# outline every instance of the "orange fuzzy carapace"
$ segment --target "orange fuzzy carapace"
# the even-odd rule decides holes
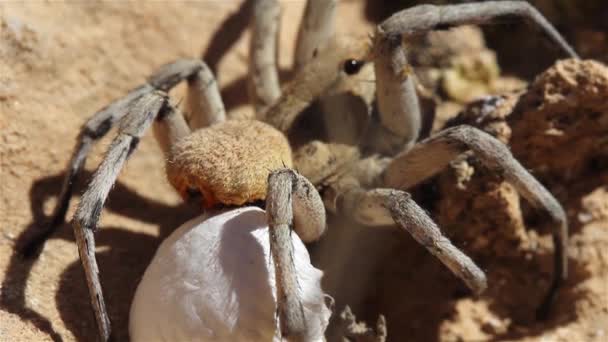
[[[203,206],[208,208],[219,204],[228,205],[240,205],[266,198],[268,174],[275,169],[292,166],[292,158],[290,146],[285,136],[270,125],[254,120],[237,120],[223,122],[194,132],[180,141],[171,149],[167,162],[167,175],[170,182],[185,199],[191,191],[200,191],[204,199]]]

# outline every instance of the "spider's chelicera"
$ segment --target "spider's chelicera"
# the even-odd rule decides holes
[[[422,119],[414,83],[402,41],[411,36],[439,28],[470,23],[485,23],[505,17],[521,17],[535,23],[571,57],[578,56],[538,11],[525,1],[493,1],[441,6],[421,5],[397,12],[377,26],[372,39],[348,39],[332,35],[336,1],[309,1],[298,37],[295,77],[281,88],[276,66],[279,6],[276,0],[258,0],[253,3],[250,79],[251,100],[255,108],[255,119],[235,120],[228,119],[214,77],[204,61],[193,59],[178,60],[163,66],[142,85],[94,114],[85,124],[70,162],[53,220],[35,243],[45,240],[64,218],[71,195],[73,181],[82,168],[92,145],[119,122],[118,133],[84,193],[72,221],[80,256],[85,272],[100,338],[105,341],[110,338],[110,324],[98,276],[94,234],[103,205],[121,169],[150,125],[167,159],[166,167],[168,179],[186,201],[200,201],[208,210],[223,206],[238,207],[261,201],[266,201],[265,219],[260,220],[261,210],[242,209],[238,214],[223,214],[188,224],[167,244],[199,240],[183,231],[190,228],[194,234],[201,227],[211,231],[200,243],[218,244],[210,253],[209,276],[223,273],[233,256],[245,258],[247,253],[257,249],[227,250],[220,248],[222,242],[239,233],[228,222],[248,222],[267,233],[256,235],[256,242],[268,249],[274,268],[276,294],[263,300],[272,306],[276,303],[278,318],[271,313],[263,324],[287,339],[308,340],[320,337],[327,324],[322,294],[308,297],[300,289],[305,280],[303,268],[311,262],[299,258],[305,251],[299,244],[321,238],[325,228],[326,211],[349,218],[368,226],[395,225],[409,233],[477,294],[486,288],[485,272],[448,240],[427,213],[412,200],[406,190],[437,173],[463,152],[472,151],[486,167],[501,174],[535,207],[546,211],[553,222],[555,250],[553,282],[538,311],[545,314],[560,283],[566,276],[567,221],[561,205],[511,154],[508,148],[492,136],[470,126],[451,127],[418,142]],[[358,77],[376,81],[361,102],[366,104],[366,119],[371,113],[371,101],[377,102],[378,120],[363,120],[367,137],[358,137],[352,145],[333,141],[308,141],[293,153],[287,137],[299,116],[314,101],[321,102],[320,108],[348,117],[353,109],[333,95],[350,91],[349,82]],[[183,284],[199,299],[169,298],[179,292],[165,288],[157,294],[145,276],[139,289],[170,302],[207,304],[204,318],[194,315],[200,324],[218,324],[210,303],[217,291],[229,291],[216,283],[192,284],[198,280],[184,279]],[[191,114],[188,121],[169,101],[167,92],[181,81],[188,81],[187,105]],[[167,307],[143,308],[136,300],[132,314],[153,309],[159,321],[146,321],[149,330],[182,317]],[[245,317],[267,317],[253,314],[244,315],[226,330],[207,331],[214,336],[238,337],[233,329],[242,328],[241,332],[258,329],[257,321],[246,321]],[[329,137],[351,132],[355,129],[346,123],[326,127]],[[372,153],[360,154],[358,142],[371,141]],[[244,288],[269,288],[259,276]],[[176,340],[192,327],[184,323],[185,330],[174,331]],[[211,233],[217,225],[224,227],[221,235]],[[160,262],[155,258],[147,274]],[[131,329],[132,339],[138,339],[138,332]],[[162,272],[184,269],[178,265]],[[322,293],[317,281],[315,293]],[[234,310],[252,309],[245,305]]]

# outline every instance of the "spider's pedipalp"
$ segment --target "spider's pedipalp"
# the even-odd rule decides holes
[[[85,273],[91,301],[95,314],[99,335],[105,342],[109,339],[111,331],[109,319],[105,307],[102,290],[99,280],[99,272],[95,256],[95,245],[94,232],[106,199],[124,163],[137,146],[139,139],[150,125],[158,113],[168,103],[166,94],[153,92],[143,95],[129,106],[128,112],[122,120],[119,133],[112,143],[104,159],[95,173],[78,206],[72,222],[80,257]]]
[[[287,338],[303,339],[306,335],[307,331],[303,308],[299,294],[298,278],[293,259],[293,247],[291,243],[290,236],[293,225],[293,215],[292,192],[294,177],[294,173],[287,172],[276,172],[269,175],[268,182],[267,216],[270,232],[270,250],[275,266],[275,273],[277,288],[277,307],[282,337]]]
[[[253,0],[252,37],[250,42],[249,81],[249,93],[259,119],[265,119],[269,111],[276,113],[289,109],[289,113],[284,115],[288,118],[296,115],[314,99],[319,95],[303,98],[299,101],[292,101],[297,91],[293,91],[287,87],[288,97],[280,97],[282,93],[279,78],[277,58],[278,54],[279,28],[281,12],[280,4],[275,0]],[[334,33],[337,0],[310,0],[307,4],[298,35],[296,46],[295,61],[295,69],[298,73],[302,67],[326,49]],[[294,82],[309,81],[300,88],[308,88],[315,93],[326,88],[326,83],[337,76],[337,70],[331,70],[329,74],[321,67],[333,64],[331,57],[319,57],[322,62],[321,66],[311,67],[306,74],[317,74],[312,80],[305,79]],[[289,127],[279,126],[274,117],[276,115],[271,113],[270,123],[285,132]],[[271,106],[275,107],[276,101],[280,103],[276,110],[268,110]],[[323,82],[318,82],[315,78],[320,78]],[[361,54],[355,53],[355,58]]]
[[[527,171],[512,155],[507,147],[497,139],[479,129],[463,125],[450,128],[440,132],[423,141],[407,152],[398,155],[395,159],[387,168],[384,175],[385,186],[400,189],[407,189],[421,181],[429,178],[447,166],[449,162],[461,154],[469,150],[473,151],[483,165],[500,174],[525,198],[536,208],[546,211],[549,215],[553,224],[553,236],[555,253],[554,260],[553,282],[538,312],[546,312],[560,284],[567,276],[567,264],[568,224],[564,210],[552,194]]]
[[[231,205],[239,205],[265,199],[266,195],[268,174],[273,170],[292,165],[291,149],[287,140],[283,134],[267,124],[253,120],[236,120],[221,123],[198,130],[178,142],[170,151],[167,162],[167,175],[170,182],[185,199],[189,189],[197,189],[204,196],[204,207],[211,207],[218,204]]]
[[[319,195],[310,182],[293,170],[287,169],[280,169],[272,172],[268,177],[267,216],[270,232],[270,250],[275,266],[275,272],[277,292],[277,309],[280,322],[281,335],[288,340],[305,341],[310,339],[310,335],[315,333],[314,329],[308,326],[308,322],[316,320],[307,316],[302,304],[301,291],[297,270],[294,263],[294,252],[291,237],[292,229],[296,231],[298,235],[311,241],[317,239],[323,232],[325,228],[325,211]]]
[[[293,182],[293,203],[294,229],[304,242],[313,242],[319,239],[323,234],[326,228],[326,214],[323,202],[318,192],[310,181],[301,175],[294,172],[296,178]]]

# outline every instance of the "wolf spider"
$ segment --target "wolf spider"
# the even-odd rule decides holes
[[[293,264],[292,228],[305,242],[319,239],[325,228],[325,210],[350,217],[360,223],[371,226],[394,224],[406,231],[438,258],[476,294],[487,288],[484,272],[444,236],[436,224],[411,198],[405,190],[437,173],[460,154],[471,150],[487,168],[502,175],[535,207],[546,211],[554,224],[553,235],[555,254],[552,284],[539,307],[539,313],[546,313],[560,283],[567,276],[567,220],[561,205],[511,154],[507,147],[491,136],[473,127],[461,126],[446,129],[418,142],[422,119],[412,71],[406,58],[404,38],[463,24],[482,24],[505,18],[524,18],[537,25],[571,57],[578,56],[537,10],[524,1],[493,1],[443,6],[421,5],[397,12],[377,26],[371,38],[348,41],[332,37],[336,1],[309,1],[298,37],[295,78],[280,88],[276,67],[278,24],[280,11],[277,1],[260,0],[253,3],[250,73],[251,96],[258,121],[227,121],[223,104],[212,73],[202,60],[184,59],[163,66],[142,85],[94,114],[84,125],[71,160],[52,222],[32,245],[35,250],[64,218],[72,192],[72,186],[93,144],[119,122],[118,133],[82,197],[72,222],[80,256],[85,272],[100,338],[107,341],[111,331],[98,276],[94,234],[105,201],[124,163],[135,149],[140,138],[151,125],[168,161],[166,165],[169,180],[186,201],[200,200],[205,208],[230,205],[237,206],[265,200],[272,258],[276,268],[278,318],[281,336],[293,340],[306,339],[308,333],[298,286],[298,273]],[[322,108],[349,113],[348,102],[333,106],[330,97],[344,91],[346,83],[365,69],[374,74],[378,119],[365,121],[366,142],[376,150],[362,158],[356,147],[317,141],[307,142],[296,154],[295,163],[302,174],[293,170],[290,147],[285,137],[303,111],[314,101],[319,100]],[[189,121],[169,102],[167,92],[181,81],[188,81],[188,104],[192,114]]]

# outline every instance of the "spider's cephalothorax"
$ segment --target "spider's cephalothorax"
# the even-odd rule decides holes
[[[156,137],[167,156],[168,179],[185,199],[201,198],[204,207],[235,206],[265,199],[270,253],[261,255],[274,265],[274,279],[258,278],[276,285],[275,299],[264,302],[277,305],[278,323],[272,314],[265,327],[278,327],[279,336],[295,340],[306,340],[318,335],[319,324],[311,324],[327,312],[324,304],[313,305],[324,310],[309,309],[301,298],[306,295],[307,278],[294,267],[293,229],[303,241],[313,241],[321,236],[325,228],[325,210],[342,215],[368,226],[395,225],[409,233],[478,294],[486,287],[486,276],[473,261],[450,242],[424,210],[404,191],[437,173],[460,154],[471,151],[491,170],[501,173],[533,206],[547,211],[554,225],[555,261],[553,284],[541,305],[541,314],[546,312],[560,283],[566,276],[567,221],[561,206],[549,192],[515,160],[506,146],[488,134],[469,126],[456,126],[437,133],[422,141],[417,141],[422,120],[411,67],[407,61],[403,40],[427,31],[468,23],[486,23],[502,17],[521,17],[536,23],[570,56],[576,57],[575,53],[540,13],[524,1],[494,1],[441,6],[422,5],[398,12],[378,25],[371,39],[347,40],[333,38],[333,24],[337,1],[309,0],[298,38],[295,77],[283,87],[279,86],[276,64],[280,6],[276,0],[253,0],[250,84],[251,97],[259,121],[227,121],[222,100],[210,69],[201,60],[178,60],[162,67],[143,85],[98,112],[86,123],[71,161],[53,221],[61,222],[66,212],[74,179],[81,169],[92,144],[104,135],[112,125],[120,122],[119,132],[81,199],[73,220],[74,232],[85,271],[100,337],[107,341],[111,331],[97,272],[94,233],[105,200],[123,165],[148,127],[154,124]],[[286,138],[300,114],[316,100],[325,113],[329,143],[312,140],[296,151],[294,161]],[[231,290],[218,283],[205,286],[191,286],[179,303],[192,303],[190,295],[204,300],[213,310],[204,312],[210,316],[222,306],[214,306],[214,292]],[[169,102],[165,92],[184,80],[188,81],[188,103],[192,115],[188,122]],[[211,336],[242,336],[239,327],[250,329],[251,325],[231,325],[225,332],[212,317],[199,317]],[[160,321],[172,321],[172,310],[197,310],[187,305],[179,308],[169,307],[152,308],[159,313],[147,326],[161,326]],[[239,250],[216,248],[211,268],[220,267],[239,254]],[[229,229],[216,236],[216,240],[202,239],[200,243],[220,244],[239,230]],[[148,295],[160,297],[185,294],[164,286],[161,292]],[[169,340],[179,340],[185,331],[158,334]],[[272,288],[263,284],[251,283],[230,286]],[[50,226],[40,235],[42,240],[55,229]],[[374,100],[377,104],[377,117],[370,118]],[[290,169],[292,163],[302,170],[302,174]],[[188,239],[188,234],[179,235],[170,239]],[[165,268],[178,271],[187,265]],[[358,151],[361,145],[366,145],[365,155]],[[155,288],[143,283],[140,288]],[[222,215],[223,225],[229,217]]]

